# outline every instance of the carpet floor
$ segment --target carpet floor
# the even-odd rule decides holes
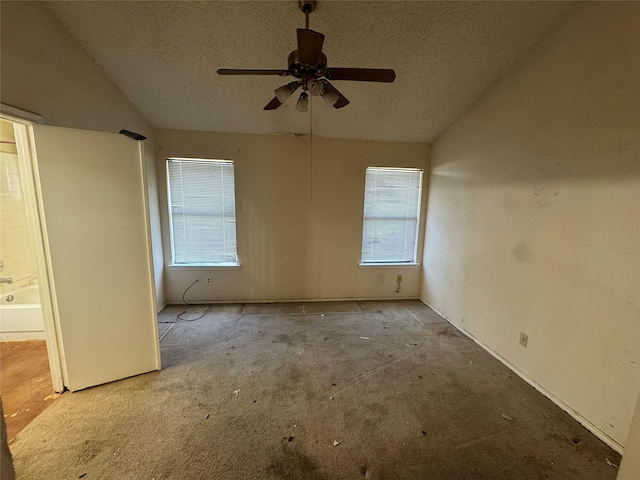
[[[19,479],[306,479],[493,479],[601,479],[615,479],[621,457],[517,376],[419,301],[378,301],[303,307],[244,305],[215,305],[201,320],[176,322],[175,315],[187,310],[182,318],[197,318],[207,307],[170,306],[159,315],[159,322],[175,322],[161,341],[163,370],[74,393],[65,393],[22,431],[10,445]]]

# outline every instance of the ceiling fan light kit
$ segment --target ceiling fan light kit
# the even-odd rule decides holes
[[[296,104],[296,109],[301,112],[306,112],[308,109],[308,95],[306,92],[302,92]]]
[[[282,104],[297,90],[299,86],[299,82],[292,82],[280,87],[275,90],[276,97]]]
[[[329,89],[325,88],[321,94],[322,97],[325,102],[331,107],[335,106],[340,97],[339,98],[338,94],[333,91]]]
[[[314,0],[298,0],[298,6],[305,15],[305,29],[297,29],[298,48],[288,55],[288,70],[220,69],[216,72],[221,75],[263,75],[294,76],[297,80],[275,89],[275,97],[265,106],[263,110],[274,110],[284,103],[299,87],[303,90],[296,105],[297,111],[306,112],[308,108],[308,95],[321,96],[328,105],[337,109],[342,108],[350,103],[329,81],[360,81],[392,83],[395,79],[395,72],[390,69],[348,68],[332,68],[327,66],[327,57],[322,51],[325,35],[309,29],[309,14],[315,10],[318,3]]]

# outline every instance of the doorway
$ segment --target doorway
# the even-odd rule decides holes
[[[6,279],[4,285],[31,287],[39,301],[43,323],[17,329],[28,336],[19,340],[44,340],[53,390],[60,393],[65,390],[75,391],[160,369],[155,287],[151,248],[143,143],[115,133],[90,131],[42,125],[41,117],[2,104],[0,119],[12,125],[19,173],[15,182],[6,181],[8,194],[15,195],[18,182],[27,218],[19,221],[12,218],[8,225],[27,225],[36,274],[24,277],[6,269],[0,276]],[[17,290],[5,294],[7,302],[17,304]]]
[[[44,305],[43,296],[47,296],[48,281],[42,281],[42,272],[46,271],[43,252],[38,252],[42,246],[42,239],[38,225],[34,225],[36,200],[34,190],[30,185],[32,180],[28,145],[18,145],[23,138],[20,131],[27,128],[6,118],[0,118],[0,374],[2,378],[0,388],[9,442],[31,421],[53,402],[63,388],[62,382],[55,382],[55,369],[51,368],[45,331]]]

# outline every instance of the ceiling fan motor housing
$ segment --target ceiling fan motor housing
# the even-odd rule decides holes
[[[301,62],[299,56],[299,50],[293,50],[288,57],[288,67],[293,76],[297,78],[301,78],[306,75],[310,75],[315,76],[318,70],[326,69],[327,65],[327,56],[322,52],[320,56],[320,61],[318,65],[307,65]]]

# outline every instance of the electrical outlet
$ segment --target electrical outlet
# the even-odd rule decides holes
[[[379,274],[378,277],[378,282],[379,284],[383,284],[384,282],[384,274]]]
[[[528,335],[522,332],[521,331],[520,336],[519,342],[523,347],[527,347],[528,339]]]
[[[196,276],[193,278],[193,282],[196,284],[200,284],[201,282],[201,278],[200,276]]]
[[[207,276],[206,278],[205,276],[205,284],[210,285],[212,284],[212,278],[211,276]]]
[[[402,281],[402,275],[397,275],[397,283],[401,283]]]

